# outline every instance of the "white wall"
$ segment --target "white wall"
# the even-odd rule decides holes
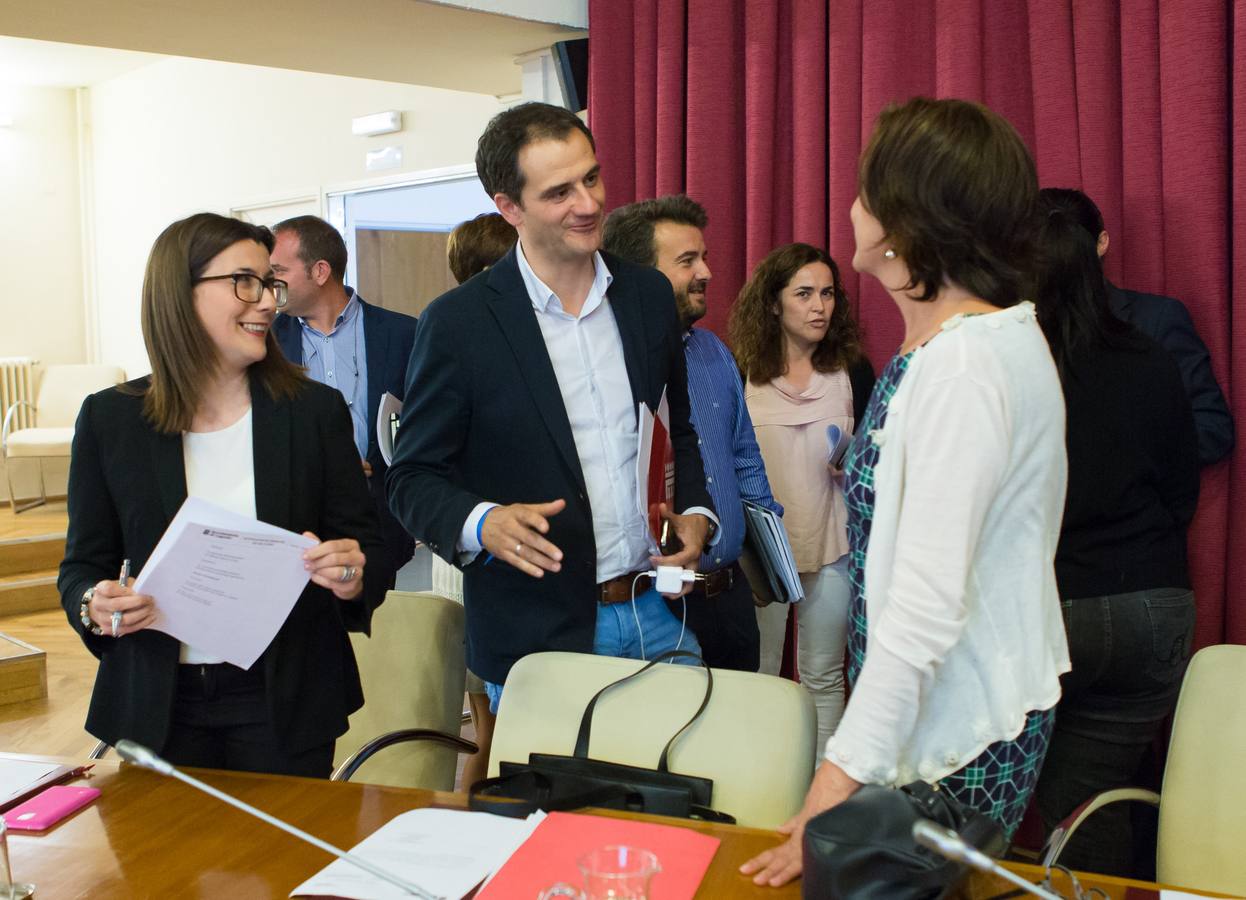
[[[0,270],[4,278],[0,356],[33,356],[45,364],[83,362],[85,355],[82,303],[82,265],[76,98],[73,89],[0,86],[0,119],[12,119],[12,126],[0,128]]]
[[[85,361],[77,108],[74,89],[0,85],[0,120],[12,123],[0,130],[0,268],[6,284],[0,302],[0,356],[31,356],[43,363],[79,363]],[[29,461],[13,465],[13,483],[19,498],[38,493],[38,466]],[[63,495],[66,467],[62,461],[45,464],[48,492]],[[7,490],[0,486],[0,499],[8,501]],[[0,459],[0,479],[4,473],[4,462]]]
[[[488,119],[502,107],[492,96],[397,84],[173,57],[91,87],[88,131],[92,162],[96,303],[99,316],[99,361],[123,366],[131,378],[149,372],[139,321],[140,290],[146,257],[155,236],[174,219],[203,209],[221,212],[254,202],[316,192],[321,187],[366,179],[364,151],[397,143],[404,149],[402,171],[417,171],[472,162],[477,139]],[[350,135],[350,118],[389,108],[403,111],[405,131],[371,139]]]

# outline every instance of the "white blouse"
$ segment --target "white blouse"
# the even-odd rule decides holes
[[[251,518],[256,518],[252,422],[252,413],[249,409],[235,424],[214,432],[183,432],[183,453],[188,497],[199,497],[232,512]],[[182,643],[178,662],[193,664],[214,664],[224,662],[222,658],[197,651],[192,646]]]
[[[1059,675],[1070,667],[1053,566],[1065,496],[1066,472],[1064,407],[1059,379],[1029,302],[993,314],[949,319],[940,335],[915,352],[889,406],[885,426],[869,435],[880,449],[875,475],[876,503],[864,573],[869,650],[840,727],[827,744],[826,757],[859,782],[890,784],[938,780],[966,765],[992,743],[1017,737],[1029,711],[1051,708],[1060,697]]]

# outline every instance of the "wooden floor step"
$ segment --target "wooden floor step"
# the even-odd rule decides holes
[[[0,634],[0,705],[40,699],[47,697],[46,653],[39,648],[6,634]]]
[[[38,571],[9,576],[0,577],[0,616],[14,615],[59,608],[60,598],[56,587],[57,569],[46,569]]]
[[[56,533],[7,539],[0,539],[0,578],[58,568],[65,554],[65,533]]]

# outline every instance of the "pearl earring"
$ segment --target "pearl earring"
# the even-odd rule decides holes
[[[885,258],[889,259],[893,259],[896,257],[896,253],[894,249],[889,248],[883,254]]]

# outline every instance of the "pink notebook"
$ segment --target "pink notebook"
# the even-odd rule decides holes
[[[607,845],[624,845],[649,850],[657,855],[662,870],[651,881],[650,900],[692,900],[720,843],[719,839],[682,827],[571,813],[551,812],[477,895],[477,900],[509,900],[516,897],[533,898],[556,882],[567,882],[580,887],[583,878],[575,862],[588,852]]]

